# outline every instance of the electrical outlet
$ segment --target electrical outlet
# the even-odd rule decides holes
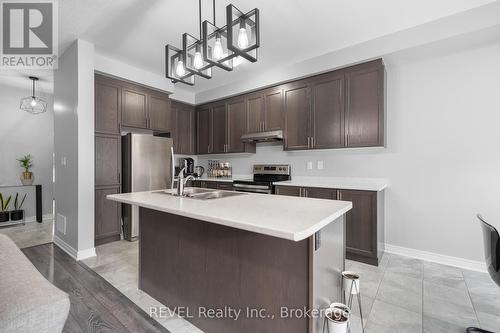
[[[66,166],[67,164],[67,159],[64,155],[61,159],[61,164],[62,166]]]
[[[313,168],[313,163],[312,161],[308,161],[307,164],[307,170],[312,170]]]
[[[63,215],[58,213],[56,217],[56,230],[60,233],[64,235],[66,235],[66,216]]]
[[[324,168],[324,162],[322,161],[317,161],[317,169],[319,170],[323,170]]]

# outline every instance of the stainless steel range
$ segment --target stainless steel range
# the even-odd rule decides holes
[[[253,170],[253,180],[235,180],[233,183],[233,187],[235,191],[270,194],[274,193],[273,182],[291,180],[291,169],[290,165],[267,164],[269,165],[254,165]]]

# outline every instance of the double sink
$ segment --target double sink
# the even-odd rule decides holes
[[[184,189],[184,193],[182,197],[184,197],[201,200],[217,199],[234,196],[243,195],[247,193],[228,191],[212,189],[188,187]],[[165,190],[153,192],[154,193],[159,193],[168,195],[177,196],[177,192],[176,188],[171,190]]]

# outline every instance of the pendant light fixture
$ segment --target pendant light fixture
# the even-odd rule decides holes
[[[30,76],[29,79],[32,80],[32,95],[21,99],[20,104],[20,109],[24,111],[28,112],[32,114],[38,114],[46,112],[47,106],[47,102],[40,98],[36,96],[35,91],[35,84],[39,79],[36,77]]]
[[[202,23],[201,14],[201,0],[199,0],[199,22],[200,34],[198,39],[185,32],[182,37],[182,50],[178,49],[170,44],[166,45],[166,77],[171,79],[173,83],[181,82],[190,85],[194,85],[196,75],[209,79],[212,77],[212,67],[216,66],[225,70],[230,71],[239,64],[243,62],[243,58],[252,62],[257,61],[257,50],[260,46],[259,29],[259,10],[256,8],[247,13],[243,13],[231,4],[226,7],[226,26],[218,27],[215,20],[215,0],[213,0],[213,22],[206,20]]]

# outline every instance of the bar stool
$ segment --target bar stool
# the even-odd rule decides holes
[[[343,302],[352,310],[352,303],[354,294],[357,299],[360,315],[362,331],[364,333],[364,327],[362,309],[361,301],[360,284],[360,277],[358,273],[351,271],[343,271],[342,274],[342,292]],[[350,293],[346,304],[346,292]]]

